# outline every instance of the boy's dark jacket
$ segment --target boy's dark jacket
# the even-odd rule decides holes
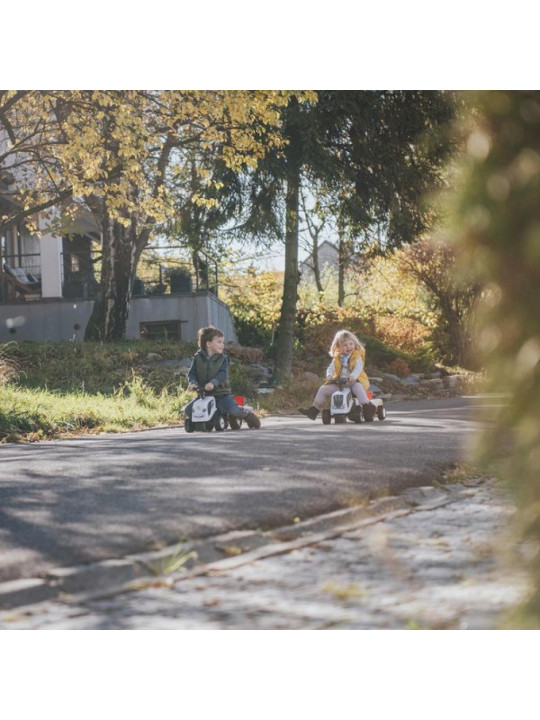
[[[189,383],[197,384],[202,389],[208,382],[212,382],[216,387],[208,394],[218,396],[224,395],[232,393],[228,377],[228,357],[224,354],[217,353],[209,357],[205,351],[201,349],[194,355],[193,360],[188,372],[188,377]]]

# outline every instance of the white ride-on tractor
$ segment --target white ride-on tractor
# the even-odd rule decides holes
[[[323,424],[330,424],[333,418],[336,424],[345,423],[347,418],[357,424],[364,422],[372,422],[377,417],[379,421],[383,421],[386,417],[386,411],[382,398],[374,398],[371,392],[367,392],[371,405],[375,406],[375,411],[374,415],[368,414],[364,415],[362,411],[362,406],[352,392],[351,387],[347,385],[345,381],[338,381],[338,389],[332,394],[330,408],[323,409],[321,415]]]
[[[242,418],[220,413],[217,407],[216,398],[211,395],[206,395],[204,389],[199,389],[197,399],[192,401],[191,418],[185,416],[184,427],[186,432],[191,433],[197,431],[207,432],[212,430],[221,431],[225,430],[229,427],[233,430],[239,430],[242,426]],[[236,403],[247,408],[245,401],[243,396],[234,396]],[[183,408],[184,413],[190,403]]]

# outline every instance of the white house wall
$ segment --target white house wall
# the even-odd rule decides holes
[[[61,263],[62,253],[62,238],[48,234],[43,234],[40,238],[41,272],[41,280],[42,284],[41,293],[43,298],[62,298],[62,267]]]

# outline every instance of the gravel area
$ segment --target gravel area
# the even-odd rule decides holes
[[[0,613],[0,629],[173,629],[497,629],[504,620],[505,614],[525,597],[529,582],[519,563],[521,553],[512,536],[512,503],[494,480],[473,480],[466,484],[455,484],[440,488],[427,487],[408,490],[401,497],[407,500],[408,510],[403,513],[390,513],[374,523],[309,546],[222,570],[215,568],[210,574],[187,578],[177,576],[150,581],[142,589],[102,599],[73,602],[52,601]]]

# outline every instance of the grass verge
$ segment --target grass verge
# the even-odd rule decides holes
[[[80,391],[64,392],[13,386],[4,386],[0,400],[0,442],[13,441],[34,441],[65,436],[104,432],[118,432],[178,424],[181,418],[181,408],[193,395],[181,389],[174,393],[164,390],[157,394],[138,377],[125,384],[114,394],[90,393]]]
[[[287,414],[296,413],[299,407],[307,407],[311,406],[316,393],[321,384],[321,379],[312,380],[302,380],[295,382],[283,387],[277,388],[271,393],[258,395],[256,404],[258,409],[269,414]]]

